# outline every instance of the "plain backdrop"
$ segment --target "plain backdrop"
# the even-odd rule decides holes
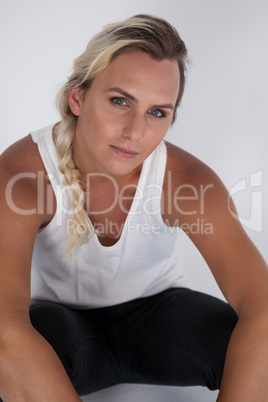
[[[139,13],[148,13],[165,18],[176,27],[188,48],[191,61],[185,95],[178,113],[177,121],[168,134],[168,140],[192,153],[213,168],[231,192],[248,234],[267,260],[268,254],[268,215],[267,211],[268,197],[268,168],[267,164],[268,136],[267,100],[268,96],[268,0],[134,0],[99,0],[95,2],[87,0],[23,0],[11,0],[0,3],[1,89],[0,105],[1,115],[0,123],[1,133],[0,152],[31,131],[60,120],[53,101],[57,91],[70,73],[73,60],[82,52],[91,36],[107,23],[126,18]],[[187,401],[203,402],[215,401],[217,393],[208,391],[198,387],[180,390],[175,387],[129,386],[124,385],[100,392],[85,398],[85,401],[133,402],[140,401]],[[185,235],[181,235],[181,248],[185,274],[189,276],[194,288],[223,298],[205,262]]]

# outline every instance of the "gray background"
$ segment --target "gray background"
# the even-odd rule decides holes
[[[90,37],[105,24],[140,13],[148,13],[165,18],[175,26],[186,43],[191,59],[185,96],[178,114],[178,119],[168,135],[170,141],[192,153],[213,168],[230,191],[238,184],[244,184],[244,190],[235,192],[234,199],[240,216],[244,219],[246,231],[267,260],[268,216],[267,208],[268,200],[267,132],[268,64],[268,0],[136,0],[131,2],[124,0],[99,0],[94,3],[87,0],[49,0],[45,2],[33,0],[10,0],[1,5],[0,19],[1,73],[0,119],[1,135],[0,152],[15,141],[26,135],[31,131],[56,122],[59,118],[54,106],[54,97],[70,71],[73,59],[83,51]],[[217,393],[208,391],[199,387],[178,389],[173,387],[160,387],[133,385],[122,385],[85,397],[83,401],[136,402],[185,401],[206,402],[215,401]],[[191,278],[193,287],[219,297],[223,297],[203,259],[185,235],[181,235],[181,247],[185,273]],[[257,187],[250,188],[250,177],[256,172],[261,172],[262,180]],[[262,197],[263,206],[252,197],[257,190]]]

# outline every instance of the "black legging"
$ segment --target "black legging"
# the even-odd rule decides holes
[[[80,396],[120,383],[141,383],[184,386],[197,385],[205,386],[212,390],[219,389],[227,346],[233,329],[237,321],[237,317],[232,308],[224,302],[211,296],[182,288],[172,288],[161,293],[110,307],[83,310],[70,308],[53,302],[41,302],[32,306],[30,312],[32,324],[47,340],[58,354],[75,388]]]

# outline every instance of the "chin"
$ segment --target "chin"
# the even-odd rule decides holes
[[[141,163],[137,165],[137,164],[130,166],[118,166],[111,168],[107,170],[107,174],[109,174],[112,176],[116,176],[121,177],[126,176],[130,174],[136,170],[140,169],[142,162]]]

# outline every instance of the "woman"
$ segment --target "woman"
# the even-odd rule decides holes
[[[139,15],[122,22],[110,25],[90,41],[86,51],[74,62],[74,72],[59,94],[58,103],[62,119],[58,124],[33,133],[7,149],[1,156],[1,220],[1,319],[0,393],[4,401],[79,401],[81,395],[122,382],[206,386],[210,389],[220,389],[218,401],[266,401],[268,388],[266,378],[268,370],[268,277],[266,264],[228,208],[229,197],[222,183],[212,170],[191,155],[163,140],[174,119],[184,91],[187,54],[185,46],[175,29],[162,19],[144,15]],[[189,289],[179,266],[179,227],[186,232],[205,258],[229,304]],[[202,220],[206,226],[205,231],[191,229]]]

